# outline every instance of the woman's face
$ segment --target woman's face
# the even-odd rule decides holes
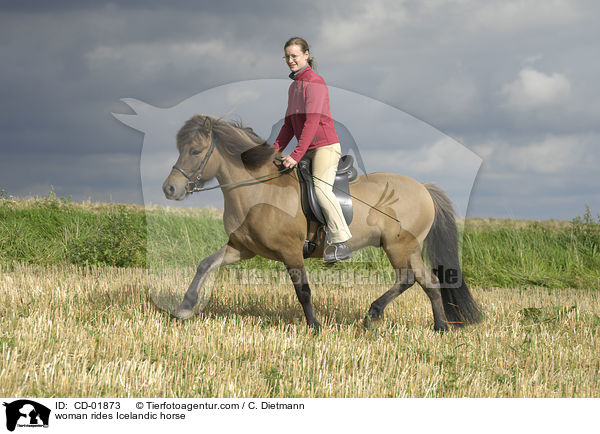
[[[287,64],[291,71],[295,73],[304,67],[307,63],[309,56],[309,51],[303,52],[301,47],[297,45],[291,45],[285,48],[285,60]]]

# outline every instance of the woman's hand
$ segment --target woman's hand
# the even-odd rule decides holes
[[[288,155],[282,158],[282,163],[284,167],[289,168],[294,168],[297,163],[297,161],[296,161]]]

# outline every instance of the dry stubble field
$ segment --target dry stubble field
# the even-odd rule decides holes
[[[325,328],[318,336],[305,329],[302,311],[290,284],[246,285],[218,278],[214,293],[203,314],[183,323],[173,319],[153,305],[145,269],[24,266],[0,267],[0,396],[97,397],[468,397],[600,397],[600,324],[598,291],[494,288],[472,288],[486,316],[484,323],[440,335],[433,333],[429,301],[419,287],[413,287],[387,308],[385,318],[374,330],[364,331],[361,321],[370,303],[387,288],[383,286],[312,285],[315,309]],[[192,272],[192,268],[172,275],[164,283],[183,294]]]

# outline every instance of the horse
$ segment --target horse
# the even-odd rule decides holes
[[[179,157],[162,186],[166,199],[183,200],[193,192],[209,189],[203,186],[215,177],[224,196],[223,224],[229,240],[219,250],[201,261],[182,301],[174,315],[182,321],[191,317],[201,288],[208,275],[219,267],[258,256],[281,262],[285,265],[304,313],[308,327],[317,330],[321,327],[313,309],[311,293],[304,262],[303,249],[308,230],[309,239],[318,235],[318,227],[308,224],[300,202],[300,189],[297,172],[277,164],[282,155],[250,128],[236,122],[205,115],[195,115],[183,124],[176,136]],[[347,243],[352,252],[368,246],[382,247],[394,270],[396,278],[393,286],[370,305],[364,321],[366,328],[381,319],[386,306],[416,282],[422,287],[431,302],[435,331],[443,332],[449,330],[449,325],[460,326],[481,321],[481,312],[462,276],[458,253],[458,233],[452,203],[446,194],[433,183],[421,183],[409,177],[393,173],[376,172],[361,175],[350,186],[350,194],[354,199],[354,217],[349,227],[353,237]],[[322,257],[325,243],[321,242],[310,257]]]

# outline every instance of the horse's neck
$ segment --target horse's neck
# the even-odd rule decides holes
[[[229,184],[242,184],[251,183],[258,178],[265,177],[270,174],[274,176],[277,175],[277,169],[271,162],[263,164],[262,166],[254,170],[248,170],[240,163],[235,164],[230,161],[226,161],[216,177],[221,186],[225,186],[223,190],[224,194],[227,198],[228,193],[234,192],[238,189],[226,186]]]
[[[242,185],[223,188],[225,210],[224,217],[225,228],[228,234],[234,231],[243,224],[251,210],[258,206],[271,206],[287,213],[292,217],[297,216],[300,202],[298,181],[295,176],[288,174],[280,175],[276,167],[270,162],[256,170],[250,171],[242,167],[232,166],[218,176],[219,183],[222,185],[235,182],[242,182]],[[267,175],[273,175],[273,179],[268,179],[253,182],[250,180]]]

